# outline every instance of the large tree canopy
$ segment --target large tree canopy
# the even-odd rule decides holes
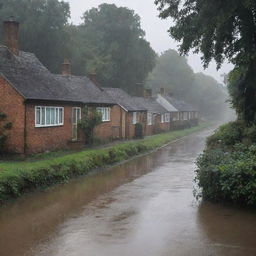
[[[22,50],[35,53],[40,60],[52,71],[56,72],[63,60],[63,53],[67,50],[68,40],[65,31],[65,27],[68,21],[70,15],[69,4],[62,1],[54,0],[0,0],[0,18],[0,23],[1,25],[4,20],[10,17],[8,16],[13,16],[21,23],[19,36],[19,43]],[[0,40],[2,42],[2,26],[0,25]]]
[[[140,21],[140,17],[131,10],[123,7],[118,7],[113,4],[102,4],[97,8],[93,8],[83,14],[83,23],[78,27],[69,28],[69,32],[75,31],[74,29],[78,30],[78,40],[76,40],[81,50],[78,56],[76,52],[77,47],[73,48],[72,59],[75,64],[80,54],[85,58],[75,70],[82,72],[81,67],[88,72],[96,67],[100,82],[104,86],[113,86],[122,88],[134,94],[138,91],[138,83],[143,83],[149,72],[154,68],[156,54],[144,38],[145,33],[141,28]]]
[[[174,25],[169,30],[172,37],[181,42],[180,47],[180,53],[187,54],[192,48],[196,52],[203,52],[202,58],[205,68],[213,58],[220,67],[225,58],[234,63],[238,67],[244,70],[237,81],[236,85],[239,91],[238,94],[241,101],[240,109],[236,109],[240,112],[240,116],[250,122],[256,120],[255,111],[256,113],[256,76],[255,78],[256,64],[256,1],[252,0],[182,0],[155,0],[162,18],[172,17],[174,21]]]
[[[155,68],[149,77],[146,84],[147,86],[156,89],[154,90],[158,90],[161,88],[165,88],[177,97],[181,98],[187,95],[187,92],[191,90],[192,85],[194,78],[194,74],[192,68],[188,64],[186,58],[179,55],[177,51],[171,49],[165,52],[158,57]]]

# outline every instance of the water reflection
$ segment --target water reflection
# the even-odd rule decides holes
[[[207,130],[182,139],[165,148],[151,154],[137,158],[102,172],[100,171],[89,176],[75,180],[68,184],[58,186],[46,192],[33,194],[22,198],[5,208],[0,210],[0,256],[19,256],[23,255],[42,256],[79,256],[83,255],[98,256],[128,256],[132,255],[149,256],[183,256],[192,255],[245,256],[256,255],[256,214],[252,212],[208,203],[199,204],[193,197],[193,182],[196,156],[202,151],[206,138],[213,130]]]
[[[104,193],[111,191],[116,187],[133,180],[138,177],[151,171],[153,168],[161,163],[165,155],[162,150],[152,154],[141,157],[111,168],[103,172],[100,171],[91,175],[78,180],[73,181],[68,184],[60,185],[46,192],[39,192],[23,197],[16,202],[0,210],[0,256],[12,256],[21,255],[34,245],[49,237],[50,234],[55,231],[56,227],[67,218],[73,215],[77,215],[81,211],[82,207]]]

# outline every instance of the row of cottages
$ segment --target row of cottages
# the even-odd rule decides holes
[[[183,129],[189,127],[198,125],[199,115],[199,110],[190,104],[187,103],[183,101],[177,99],[171,96],[166,93],[165,92],[164,88],[161,88],[161,92],[158,94],[156,99],[158,103],[162,105],[164,108],[170,112],[170,116],[172,124],[171,125],[170,129],[175,130],[179,129]]]
[[[90,75],[90,79],[84,76],[75,76],[71,74],[71,69],[69,61],[64,61],[61,75],[52,74],[37,58],[34,54],[20,51],[18,47],[18,33],[19,23],[13,19],[4,22],[4,31],[5,45],[0,45],[0,110],[8,115],[8,121],[12,122],[13,127],[9,132],[9,136],[6,151],[12,153],[27,154],[71,148],[79,148],[85,144],[87,138],[78,130],[78,123],[82,116],[82,107],[95,108],[102,113],[102,123],[95,128],[95,136],[101,139],[127,139],[135,137],[135,127],[137,123],[142,123],[144,135],[151,135],[163,131],[168,131],[174,127],[175,115],[180,126],[185,116],[178,106],[171,102],[167,95],[162,94],[152,97],[151,93],[147,93],[144,97],[132,97],[122,90],[117,88],[102,88],[97,85],[95,72]]]

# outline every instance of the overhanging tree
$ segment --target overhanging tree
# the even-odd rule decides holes
[[[187,54],[192,48],[195,53],[202,52],[203,54],[202,60],[206,68],[212,59],[216,60],[218,68],[220,68],[225,58],[232,62],[236,67],[243,70],[234,84],[237,88],[237,96],[239,100],[239,108],[235,110],[241,115],[239,116],[249,123],[256,121],[256,78],[255,74],[256,70],[256,0],[177,0],[154,0],[160,12],[160,17],[164,19],[170,17],[174,19],[174,25],[170,27],[169,31],[172,37],[180,42],[180,53]]]

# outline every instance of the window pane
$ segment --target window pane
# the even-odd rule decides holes
[[[55,111],[55,116],[56,124],[59,124],[59,108],[56,108]]]
[[[59,108],[59,124],[63,124],[63,108]]]
[[[38,107],[36,109],[36,124],[39,125],[40,125],[41,121],[40,123],[41,115],[41,109],[42,108]]]
[[[45,125],[45,107],[43,107],[41,108],[42,118],[41,125]]]
[[[79,108],[77,108],[77,120],[78,122],[81,118],[81,109]]]
[[[51,113],[51,124],[54,125],[55,125],[55,114],[56,116],[55,112],[55,108],[52,108],[50,109]]]
[[[50,108],[47,107],[46,110],[46,125],[50,125],[50,120],[51,122],[50,117]]]

